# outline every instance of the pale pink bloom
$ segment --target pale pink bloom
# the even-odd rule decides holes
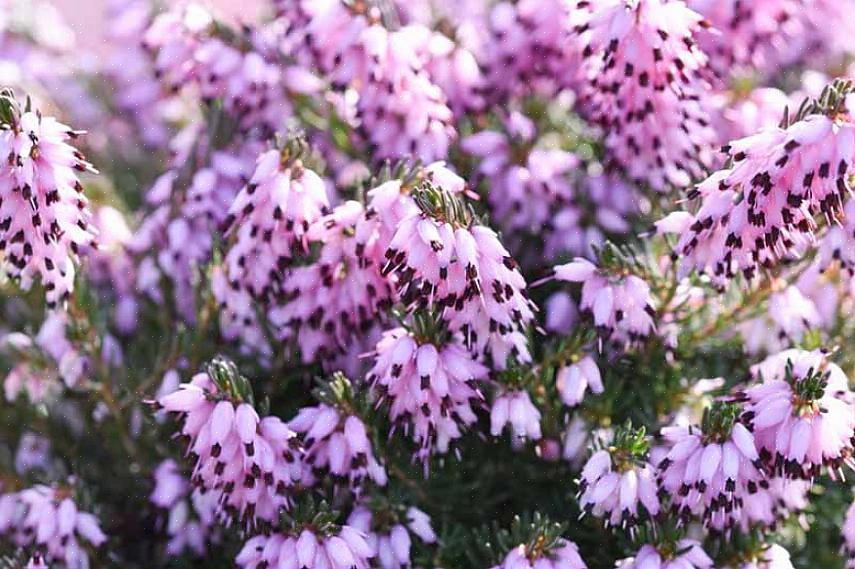
[[[612,275],[606,269],[601,269],[586,259],[577,258],[572,262],[554,267],[554,278],[564,281],[582,283],[581,310],[591,315],[595,326],[605,338],[621,343],[630,343],[653,333],[655,328],[653,317],[655,313],[654,301],[648,283],[634,275]]]
[[[296,531],[292,534],[274,533],[270,535],[258,535],[249,539],[238,554],[234,562],[243,569],[257,569],[261,567],[277,567],[281,569],[369,569],[371,560],[377,554],[364,533],[348,525],[342,525],[336,530],[322,535],[308,528]]]
[[[750,320],[739,325],[745,351],[750,354],[769,353],[780,351],[800,341],[806,332],[820,328],[822,321],[816,306],[812,300],[802,293],[796,285],[790,285],[771,294],[768,300],[768,307],[765,315]]]
[[[654,470],[648,462],[634,457],[624,460],[607,448],[594,453],[585,465],[580,475],[579,502],[584,512],[597,517],[602,517],[607,525],[620,526],[632,529],[644,511],[651,517],[658,515],[660,507]]]
[[[550,218],[554,208],[571,200],[574,196],[574,191],[567,175],[579,167],[580,161],[574,154],[557,149],[536,148],[526,149],[537,142],[531,138],[536,134],[533,122],[514,110],[506,122],[526,122],[521,134],[513,135],[513,125],[508,126],[509,134],[493,131],[481,131],[461,141],[462,150],[481,158],[477,174],[487,180],[489,185],[488,199],[495,218],[505,227],[512,230],[538,233]]]
[[[784,66],[797,64],[809,59],[814,62],[853,51],[852,28],[844,16],[844,7],[840,3],[826,0],[812,1],[808,10],[800,0],[755,0],[749,3],[738,0],[688,0],[688,5],[710,21],[712,29],[698,37],[700,46],[710,57],[713,67],[723,75],[735,71],[743,74],[757,71],[766,75],[774,74]],[[827,22],[840,22],[831,27]]]
[[[269,311],[269,318],[283,340],[295,339],[304,362],[323,361],[345,352],[358,336],[365,334],[376,324],[382,322],[384,314],[394,301],[393,286],[380,272],[383,251],[379,242],[380,234],[376,215],[356,201],[348,201],[336,207],[332,212],[313,223],[306,234],[306,241],[319,247],[318,258],[309,264],[295,268],[286,275],[281,285],[284,299]]]
[[[259,520],[273,521],[280,509],[289,505],[288,489],[299,480],[302,473],[301,448],[295,433],[277,417],[271,416],[261,418],[249,403],[235,399],[233,394],[223,392],[207,373],[198,373],[189,383],[181,384],[179,390],[158,399],[159,406],[168,411],[180,414],[183,419],[181,433],[189,438],[188,450],[197,458],[191,477],[192,483],[219,497],[218,517],[228,520],[234,517],[247,526],[255,525]]]
[[[430,524],[430,518],[422,511],[413,507],[408,508],[402,519],[398,519],[394,522],[386,522],[379,528],[374,528],[372,511],[366,507],[358,506],[351,512],[346,524],[363,533],[369,546],[376,552],[376,561],[382,569],[399,569],[411,567],[411,551],[412,541],[411,534],[416,536],[423,542],[427,544],[436,542],[436,536]]]
[[[426,461],[433,452],[443,454],[448,451],[450,443],[462,436],[463,432],[477,420],[473,407],[484,400],[477,383],[487,378],[487,368],[472,359],[465,347],[452,340],[440,345],[419,339],[402,327],[385,332],[376,347],[376,360],[366,379],[378,390],[380,401],[388,401],[390,419],[407,435],[412,437],[419,447],[416,456]]]
[[[684,539],[673,545],[673,549],[678,554],[665,554],[652,545],[643,545],[638,551],[635,556],[618,561],[616,565],[616,569],[713,569],[714,565],[712,560],[704,551],[697,541],[689,539]]]
[[[824,352],[792,349],[771,356],[759,364],[752,366],[751,373],[755,382],[740,395],[746,402],[744,420],[753,433],[761,458],[769,470],[788,478],[812,479],[820,474],[823,466],[827,467],[829,474],[836,477],[844,465],[852,465],[853,439],[855,435],[855,417],[852,393],[848,390],[848,378],[837,365],[830,362]]]
[[[22,288],[28,290],[38,276],[42,281],[48,306],[52,308],[63,304],[69,297],[73,289],[78,252],[93,243],[97,232],[91,222],[91,214],[77,173],[95,170],[69,142],[81,133],[37,111],[20,112],[7,98],[0,105],[11,105],[12,122],[0,130],[0,155],[5,157],[0,168],[0,250],[3,254],[3,266],[5,271],[20,282]]]
[[[780,259],[799,255],[813,241],[817,226],[816,218],[821,216],[832,221],[840,216],[844,201],[851,191],[847,179],[855,153],[855,129],[847,117],[815,114],[794,123],[785,129],[778,127],[767,128],[754,135],[731,142],[726,148],[733,165],[713,174],[689,194],[701,199],[701,205],[688,228],[682,232],[675,254],[681,256],[681,266],[684,274],[693,268],[708,274],[716,284],[723,285],[740,272],[750,279],[757,275],[759,268],[775,266]]]
[[[294,255],[306,248],[305,236],[311,224],[320,218],[329,206],[325,183],[315,172],[304,166],[300,160],[290,160],[284,163],[281,151],[274,149],[264,153],[259,157],[254,175],[232,203],[225,224],[227,233],[234,232],[235,241],[225,257],[229,281],[237,283],[255,298],[267,298],[280,292],[284,272]]]
[[[167,549],[170,554],[177,555],[186,549],[193,551],[196,555],[203,555],[206,550],[206,545],[211,535],[212,527],[216,520],[216,511],[218,507],[219,496],[217,492],[204,491],[204,488],[197,488],[191,492],[192,486],[180,471],[176,462],[170,458],[159,463],[154,473],[154,490],[148,499],[155,505],[168,511],[166,522],[166,530],[169,537]]]
[[[645,182],[661,192],[673,186],[684,187],[704,173],[711,163],[715,134],[710,126],[708,86],[706,79],[707,56],[695,44],[698,33],[706,24],[702,17],[680,1],[644,0],[629,2],[622,0],[595,0],[574,11],[573,17],[583,56],[586,82],[581,89],[582,111],[604,129],[608,157],[634,180]]]
[[[288,424],[289,428],[300,434],[305,446],[304,466],[312,472],[307,474],[310,480],[312,474],[320,478],[328,475],[359,492],[368,479],[379,486],[385,486],[388,479],[384,466],[375,458],[371,440],[366,426],[358,416],[345,413],[332,406],[323,403],[313,407],[303,407]]]
[[[659,486],[671,497],[673,513],[679,515],[682,522],[686,523],[694,516],[699,516],[707,523],[717,527],[729,528],[740,520],[742,503],[747,495],[757,492],[760,483],[766,477],[759,468],[761,464],[758,451],[751,432],[738,421],[731,424],[710,422],[717,430],[705,431],[694,426],[682,427],[678,426],[662,428],[662,434],[670,449],[665,457],[658,465]],[[723,411],[714,407],[713,414]]]
[[[68,488],[59,489],[41,485],[37,485],[14,493],[0,495],[0,534],[20,548],[36,548],[48,563],[64,563],[66,567],[78,569],[88,567],[87,545],[98,548],[106,542],[107,537],[102,531],[96,517],[90,513],[79,510]]]
[[[563,538],[558,538],[554,547],[547,550],[530,548],[524,544],[516,546],[507,554],[502,562],[490,569],[586,569],[587,566],[579,554],[577,544]]]
[[[489,7],[487,21],[490,38],[486,38],[481,61],[486,74],[487,93],[490,98],[503,98],[538,94],[550,97],[563,88],[575,86],[578,81],[580,59],[577,53],[571,32],[570,19],[573,3],[562,0],[524,0],[517,2],[499,2]]]
[[[556,385],[563,402],[570,407],[576,406],[583,400],[585,392],[589,390],[595,394],[601,394],[603,390],[602,380],[598,366],[591,356],[586,355],[577,362],[561,367],[556,374]]]
[[[578,309],[575,302],[568,292],[560,291],[552,294],[546,301],[545,305],[546,319],[545,326],[548,331],[566,335],[575,327],[578,319]]]
[[[510,427],[513,438],[518,441],[527,439],[535,441],[541,439],[541,415],[539,410],[532,402],[527,391],[509,391],[498,396],[491,407],[490,422],[490,431],[492,435],[497,437],[501,435],[506,426]]]
[[[762,546],[760,550],[747,555],[747,558],[736,564],[728,564],[721,569],[794,569],[789,552],[778,544],[770,544],[772,545]]]
[[[477,355],[491,356],[495,367],[504,368],[510,354],[523,361],[530,359],[523,328],[533,320],[533,303],[526,297],[526,284],[515,262],[491,228],[473,224],[464,204],[446,188],[430,186],[422,189],[421,206],[425,211],[414,211],[399,222],[385,255],[387,261],[383,268],[383,274],[395,273],[398,278],[396,285],[405,304],[439,308],[451,331],[462,333],[465,345]],[[447,211],[440,211],[444,206],[431,206],[428,201],[435,198],[436,202],[448,203]]]
[[[143,45],[143,37],[151,21],[153,14],[152,6],[144,0],[113,0],[109,3],[108,12],[109,38],[111,51],[107,66],[111,81],[116,87],[114,98],[116,105],[128,115],[144,143],[153,147],[165,144],[169,135],[167,124],[167,94],[155,77],[154,63]]]
[[[50,462],[51,440],[34,432],[26,431],[20,438],[15,456],[15,471],[20,475],[24,475],[34,470],[46,470]]]

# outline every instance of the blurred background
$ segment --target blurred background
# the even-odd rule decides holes
[[[104,51],[107,31],[106,24],[107,8],[111,0],[50,0],[67,24],[73,31],[78,45],[94,49],[96,53]],[[216,8],[219,14],[238,22],[245,21],[253,21],[264,10],[265,0],[200,0],[200,4]]]

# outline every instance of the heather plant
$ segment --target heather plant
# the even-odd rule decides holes
[[[855,342],[855,199],[855,3],[851,0],[459,0],[268,0],[260,17],[235,23],[196,1],[111,0],[107,15],[108,54],[90,58],[50,3],[0,0],[0,567],[61,568],[238,567],[248,569],[770,569],[855,567]]]

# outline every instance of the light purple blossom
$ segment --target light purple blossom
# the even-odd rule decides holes
[[[232,395],[222,391],[207,373],[199,373],[194,376],[190,383],[181,384],[178,391],[157,399],[159,406],[168,411],[180,414],[183,419],[181,433],[190,439],[188,450],[196,459],[191,478],[192,483],[218,496],[218,516],[223,519],[235,518],[248,527],[261,521],[273,521],[278,515],[279,509],[289,505],[289,488],[299,481],[302,474],[302,453],[296,433],[277,417],[271,416],[261,418],[248,402],[233,399]]]
[[[541,439],[541,413],[531,400],[527,391],[509,391],[498,396],[491,407],[490,420],[490,431],[493,436],[500,436],[505,427],[509,425],[514,441],[521,441],[527,439],[535,441]]]
[[[78,173],[95,170],[69,142],[81,133],[39,112],[27,110],[21,113],[14,102],[5,95],[0,101],[0,107],[8,107],[12,123],[0,125],[0,153],[4,158],[0,171],[0,249],[3,253],[3,266],[9,275],[19,280],[23,289],[27,290],[38,276],[41,280],[49,308],[59,306],[68,299],[73,289],[77,257],[82,248],[91,244],[96,234]]]
[[[270,535],[259,535],[249,539],[236,557],[235,564],[244,569],[256,569],[260,567],[277,567],[281,569],[369,569],[371,560],[377,554],[364,533],[348,525],[342,525],[338,532],[327,535],[321,535],[307,528],[298,533],[290,534],[274,533]]]
[[[102,546],[107,540],[95,516],[79,509],[68,488],[56,488],[38,485],[13,493],[0,495],[0,535],[5,536],[19,547],[36,547],[48,562],[63,562],[66,567],[78,569],[88,567],[88,556],[86,544],[96,547]]]
[[[853,397],[848,388],[848,380],[843,371],[822,352],[792,349],[775,354],[750,369],[755,383],[746,388],[740,396],[746,403],[744,420],[753,433],[760,455],[768,469],[784,477],[810,479],[818,476],[824,465],[832,477],[842,476],[841,468],[852,464],[853,440],[855,433],[855,416],[852,409]]]
[[[342,480],[354,490],[359,491],[367,480],[372,480],[377,486],[384,486],[387,481],[387,475],[384,467],[375,457],[367,428],[362,419],[355,415],[345,413],[332,406],[323,403],[316,406],[302,408],[288,424],[289,428],[300,434],[305,446],[305,455],[303,459],[306,468],[319,477],[328,475],[338,480]]]
[[[590,314],[596,327],[605,338],[621,343],[630,343],[652,334],[655,329],[655,303],[648,284],[640,278],[634,275],[611,274],[608,270],[599,268],[588,260],[577,258],[570,263],[554,267],[554,278],[564,281],[582,283],[581,310]]]
[[[486,379],[487,368],[472,359],[465,347],[452,340],[438,346],[427,340],[420,340],[404,328],[397,328],[386,332],[376,346],[376,360],[366,379],[378,390],[381,401],[388,401],[390,418],[405,434],[411,436],[419,446],[416,456],[425,461],[434,452],[443,454],[448,451],[450,443],[461,436],[464,430],[477,420],[472,407],[484,399],[476,382]]]
[[[704,551],[697,541],[689,539],[684,539],[668,548],[658,548],[652,545],[643,545],[634,556],[617,562],[616,569],[646,569],[650,568],[669,569],[713,569],[714,565],[712,560]]]

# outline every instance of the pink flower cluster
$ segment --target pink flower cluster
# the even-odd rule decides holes
[[[306,468],[311,469],[311,473],[307,473],[305,483],[312,481],[312,474],[319,477],[328,475],[337,480],[342,480],[358,493],[365,482],[370,480],[379,486],[384,486],[387,481],[387,475],[383,466],[375,457],[365,424],[357,415],[344,413],[335,407],[323,403],[317,406],[302,408],[294,418],[288,423],[288,427],[301,435],[305,449],[303,461]]]
[[[0,95],[0,155],[4,156],[0,170],[0,251],[3,255],[3,267],[8,274],[19,280],[22,288],[29,289],[35,279],[40,277],[49,307],[56,307],[67,301],[73,289],[77,256],[82,248],[92,243],[96,236],[78,172],[95,171],[81,153],[67,142],[82,134],[52,118],[31,110],[22,111],[7,93]]]
[[[289,505],[289,489],[300,480],[303,473],[302,448],[295,432],[276,416],[260,417],[250,403],[241,400],[218,384],[207,372],[194,375],[190,383],[181,384],[179,390],[158,399],[158,406],[168,411],[180,414],[183,419],[181,433],[189,438],[188,450],[196,459],[191,478],[193,484],[215,494],[218,502],[217,516],[226,520],[233,518],[248,526],[276,520],[280,509]]]
[[[80,510],[68,488],[56,488],[43,485],[38,485],[16,492],[0,494],[0,535],[6,537],[19,548],[34,548],[38,552],[33,559],[37,561],[41,558],[51,563],[59,562],[70,568],[89,566],[85,543],[100,548],[107,540],[107,536],[102,532],[98,520],[93,514]]]
[[[354,509],[348,518],[347,525],[363,533],[372,549],[376,552],[376,561],[381,569],[399,569],[410,567],[412,563],[411,556],[412,539],[411,535],[416,535],[424,544],[432,544],[436,542],[437,538],[431,526],[429,516],[417,508],[409,507],[403,514],[402,518],[388,528],[373,528],[374,516],[370,509],[361,506]]]
[[[717,141],[710,125],[710,107],[704,93],[709,90],[706,71],[707,57],[696,45],[697,35],[708,25],[703,18],[680,1],[654,0],[594,0],[579,3],[573,15],[584,62],[583,66],[585,82],[581,88],[583,112],[603,128],[609,159],[619,165],[633,179],[663,191],[670,187],[683,187],[702,175],[712,162],[712,146]]]
[[[649,568],[670,569],[712,569],[714,565],[713,561],[704,551],[697,541],[689,539],[684,539],[667,548],[658,548],[651,545],[644,545],[640,548],[635,556],[619,561],[615,569],[645,569]]]
[[[845,466],[855,467],[852,456],[855,437],[855,416],[853,412],[853,393],[849,390],[847,377],[837,365],[829,362],[826,353],[793,349],[781,352],[752,367],[752,375],[758,383],[748,387],[740,396],[745,402],[744,420],[753,433],[761,458],[768,469],[783,477],[798,479],[814,479],[825,466],[832,477],[842,476],[841,469]]]
[[[165,527],[169,539],[166,550],[169,555],[180,555],[185,549],[193,552],[198,556],[204,555],[208,543],[213,537],[218,501],[218,493],[208,491],[203,486],[191,491],[192,485],[180,471],[178,464],[170,458],[160,463],[154,472],[154,489],[148,499],[155,505],[168,511]]]
[[[581,310],[590,314],[597,329],[606,339],[621,343],[630,343],[652,334],[655,330],[654,318],[656,311],[649,285],[642,279],[632,274],[623,275],[610,273],[607,269],[601,269],[589,261],[581,258],[576,258],[573,262],[554,267],[554,278],[564,281],[582,283]]]
[[[848,114],[849,96],[842,94],[841,108],[832,116],[819,113],[809,115],[785,128],[775,127],[765,129],[754,135],[734,141],[725,147],[732,166],[716,172],[696,187],[689,196],[701,198],[701,208],[694,214],[672,213],[670,219],[674,224],[673,231],[681,235],[675,252],[682,257],[684,271],[694,268],[706,273],[717,283],[722,285],[740,273],[750,279],[756,276],[760,268],[775,266],[779,261],[802,253],[813,240],[819,218],[832,222],[841,216],[844,202],[851,192],[848,181],[855,153],[855,130]]]
[[[276,567],[282,569],[369,569],[370,560],[375,557],[376,552],[369,544],[364,533],[348,525],[343,525],[334,533],[324,535],[307,528],[294,535],[275,533],[269,535],[258,535],[248,540],[236,557],[235,563],[243,569],[256,569],[260,567]]]
[[[653,467],[647,462],[627,455],[624,449],[603,449],[594,453],[585,465],[580,476],[579,503],[585,512],[604,519],[606,524],[631,528],[636,525],[642,512],[652,517],[656,516],[660,509],[660,502],[657,495],[658,489]]]
[[[461,436],[464,430],[477,421],[473,408],[484,400],[477,383],[487,378],[487,368],[471,358],[465,347],[453,341],[437,345],[426,339],[422,340],[402,327],[385,332],[376,347],[376,360],[366,379],[378,391],[381,401],[388,401],[390,418],[404,433],[412,437],[419,447],[416,455],[424,461],[434,452],[443,454],[448,451],[450,443]]]
[[[462,201],[446,187],[422,187],[416,199],[420,207],[399,222],[385,255],[387,261],[383,268],[383,274],[396,273],[397,288],[404,303],[439,309],[452,332],[462,332],[465,345],[475,353],[492,356],[492,362],[501,369],[511,354],[523,362],[530,358],[523,329],[534,318],[533,303],[526,297],[526,284],[514,261],[493,230],[485,226],[473,224],[471,215]]]

